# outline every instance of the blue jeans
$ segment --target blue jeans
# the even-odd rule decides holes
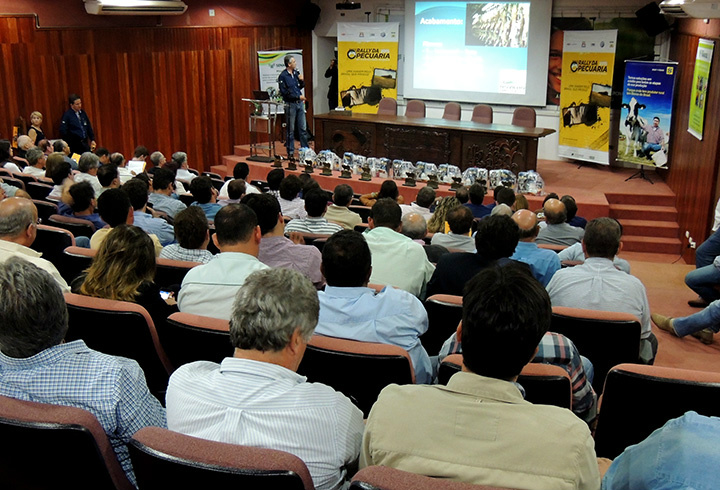
[[[673,319],[673,327],[678,336],[682,337],[707,328],[712,329],[716,334],[720,329],[720,300],[716,300],[701,311],[687,317],[677,318]]]
[[[304,103],[302,100],[297,102],[286,102],[284,106],[285,110],[287,130],[286,145],[288,157],[293,156],[295,151],[294,134],[296,125],[297,123],[301,147],[307,147],[308,143],[307,138],[307,127]]]
[[[83,236],[80,236],[76,237],[75,242],[77,247],[86,248],[90,249],[90,239],[87,237]]]
[[[660,144],[658,144],[644,143],[642,149],[643,154],[650,157],[649,152],[650,151],[658,152],[662,148]]]
[[[720,233],[714,232],[696,249],[696,267],[699,268],[707,266],[712,264],[716,256],[720,256]]]
[[[720,286],[720,270],[711,264],[696,269],[688,273],[685,278],[685,283],[702,298],[709,302],[720,299],[720,292],[713,286]]]

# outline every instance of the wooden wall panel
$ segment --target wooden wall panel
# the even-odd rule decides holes
[[[44,113],[43,130],[52,138],[59,137],[59,120],[67,105],[67,95],[73,92],[79,94],[94,126],[98,144],[130,156],[138,143],[169,156],[175,151],[187,151],[191,165],[206,170],[221,162],[222,155],[233,153],[233,145],[249,143],[248,123],[249,104],[241,101],[259,86],[256,50],[303,48],[307,67],[312,66],[310,32],[291,27],[193,27],[100,29],[82,28],[37,29],[33,16],[0,17],[0,43],[2,96],[0,100],[0,137],[9,138],[15,118],[22,115],[29,124],[29,115],[34,109]],[[305,80],[312,81],[312,75],[308,73]]]

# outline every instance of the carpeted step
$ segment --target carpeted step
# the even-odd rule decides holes
[[[675,207],[669,206],[642,205],[622,204],[611,204],[609,208],[609,216],[618,219],[642,220],[651,221],[677,221],[677,211]]]
[[[213,167],[212,165],[210,171],[218,174],[222,177],[224,178],[228,175],[232,175],[232,171],[228,172],[228,166],[226,165],[214,165]]]
[[[660,253],[680,255],[682,250],[682,244],[680,240],[676,238],[650,237],[627,235],[623,235],[622,239],[623,247],[623,251],[634,252]]]
[[[235,145],[233,148],[233,155],[243,157],[249,156],[251,153],[250,154],[250,149],[248,145]]]
[[[676,199],[675,195],[669,195],[647,194],[606,192],[605,196],[609,204],[647,205],[656,206],[676,206]]]
[[[656,237],[675,238],[679,238],[679,227],[676,222],[666,221],[651,221],[643,220],[621,219],[619,221],[623,227],[623,231],[624,235],[630,235]]]

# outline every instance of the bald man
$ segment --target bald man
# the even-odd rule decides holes
[[[513,221],[518,225],[520,232],[520,236],[519,241],[514,253],[510,258],[525,263],[529,265],[535,278],[544,286],[548,284],[553,275],[561,268],[561,263],[557,253],[551,250],[543,249],[537,246],[535,240],[539,232],[538,219],[534,212],[527,210],[518,210],[512,217]]]
[[[565,205],[559,199],[550,199],[544,203],[543,209],[547,224],[547,226],[539,231],[536,241],[539,244],[546,244],[570,246],[582,241],[585,231],[581,228],[574,227],[566,223],[567,213]]]
[[[54,280],[60,285],[64,292],[69,292],[70,288],[52,263],[42,258],[40,253],[30,248],[36,237],[37,233],[38,212],[32,201],[24,198],[12,197],[0,201],[0,264],[12,257],[20,257],[51,274]]]

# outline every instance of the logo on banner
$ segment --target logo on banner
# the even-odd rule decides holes
[[[347,58],[351,60],[358,59],[381,59],[390,60],[390,52],[388,49],[368,48],[356,48],[354,49],[349,49],[347,52]]]
[[[607,62],[603,61],[593,60],[580,60],[576,61],[572,61],[570,67],[570,68],[573,73],[578,72],[607,73],[608,71],[608,67]]]

